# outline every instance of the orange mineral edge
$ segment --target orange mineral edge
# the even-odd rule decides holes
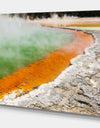
[[[88,47],[92,44],[94,43],[94,39],[93,39],[92,35],[87,34],[81,31],[72,30],[66,29],[62,29],[60,30],[72,32],[75,36],[76,39],[72,42],[48,54],[41,60],[35,62],[31,64],[30,64],[24,68],[18,70],[11,75],[4,77],[1,79],[0,80],[0,98],[2,98],[5,94],[10,93],[15,90],[23,89],[22,90],[22,94],[28,91],[28,90],[30,91],[35,87],[45,83],[47,83],[55,79],[63,70],[69,66],[69,64],[70,60],[78,55],[83,54],[84,49]]]

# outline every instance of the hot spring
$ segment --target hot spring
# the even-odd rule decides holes
[[[4,16],[0,16],[0,78],[2,78],[8,75],[10,75],[14,72],[21,68],[23,68],[29,64],[39,60],[46,56],[46,54],[47,54],[63,46],[68,43],[72,42],[75,38],[73,34],[71,32],[67,32],[62,30],[54,29],[46,27],[43,27],[39,25],[34,25],[25,21],[25,20],[17,18],[11,18]]]

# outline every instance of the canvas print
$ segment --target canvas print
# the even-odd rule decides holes
[[[19,107],[23,107],[35,109],[39,109],[53,111],[74,113],[91,115],[100,116],[100,11],[70,11],[68,12],[50,12],[30,13],[0,14],[0,105],[9,105]]]

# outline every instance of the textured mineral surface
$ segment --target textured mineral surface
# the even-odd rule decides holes
[[[98,30],[95,28],[92,29],[90,28],[85,29],[81,28],[74,28],[73,26],[73,29],[78,29],[93,35],[95,42],[95,43],[90,46],[91,47],[86,48],[83,55],[80,55],[76,57],[70,61],[70,66],[63,71],[61,73],[55,80],[46,84],[43,84],[39,86],[35,89],[25,94],[20,96],[16,96],[16,93],[14,92],[11,94],[6,95],[1,99],[0,104],[13,105],[24,107],[41,109],[57,111],[70,112],[78,113],[83,114],[95,115],[100,116],[100,36],[100,27]]]

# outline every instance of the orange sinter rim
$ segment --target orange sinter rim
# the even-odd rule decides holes
[[[45,83],[47,83],[55,79],[63,70],[69,66],[69,64],[70,60],[78,55],[83,54],[84,49],[94,43],[94,40],[92,36],[83,32],[79,31],[72,30],[66,29],[60,29],[62,30],[72,32],[75,36],[76,40],[72,42],[68,44],[67,44],[63,47],[52,52],[48,54],[41,60],[35,62],[31,64],[30,64],[24,68],[19,70],[15,72],[11,75],[4,77],[1,79],[0,80],[0,98],[1,98],[6,94],[12,92],[12,91],[21,89],[24,91],[21,93],[24,93],[28,91],[28,90],[30,91],[35,87]]]

